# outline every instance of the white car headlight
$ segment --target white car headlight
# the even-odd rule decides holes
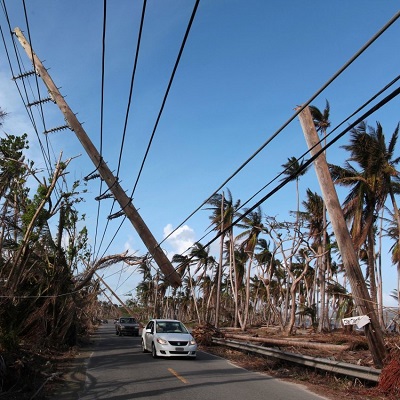
[[[193,339],[189,341],[189,344],[192,345],[196,345],[196,341]]]
[[[168,341],[159,337],[157,338],[157,342],[163,345],[169,344],[168,343]]]

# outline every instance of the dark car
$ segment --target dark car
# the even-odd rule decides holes
[[[120,317],[118,321],[115,323],[116,335],[120,336],[129,335],[135,336],[139,336],[139,328],[140,326],[137,320],[133,317]]]

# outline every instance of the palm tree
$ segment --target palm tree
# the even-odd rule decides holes
[[[248,256],[248,261],[246,281],[246,296],[245,311],[243,321],[242,329],[245,330],[249,314],[250,298],[250,285],[251,269],[254,256],[255,249],[258,242],[259,235],[266,230],[262,222],[263,217],[262,212],[259,206],[255,211],[253,211],[248,214],[242,219],[242,223],[246,230],[239,234],[236,238],[238,240],[244,238],[244,241],[240,245]],[[247,211],[245,210],[244,215]]]
[[[219,308],[220,284],[222,277],[223,250],[226,234],[232,247],[230,250],[229,254],[233,255],[234,251],[233,246],[234,246],[232,222],[237,214],[237,211],[240,205],[240,200],[234,202],[230,191],[228,188],[226,197],[224,193],[220,194],[215,194],[208,199],[207,203],[213,207],[205,208],[212,211],[210,218],[214,230],[221,233],[221,241],[219,263],[218,269],[217,296],[216,302],[218,306],[216,308],[215,324],[218,328],[219,320]],[[236,326],[237,306],[237,288],[234,289],[235,309],[235,324]],[[234,265],[230,265],[231,270],[235,271]],[[232,257],[230,261],[234,262],[234,257]]]
[[[183,277],[187,272],[187,276],[183,282],[184,287],[189,288],[192,295],[192,298],[197,317],[198,322],[201,323],[201,318],[200,313],[198,308],[197,299],[195,288],[196,283],[194,278],[192,277],[191,270],[191,266],[195,264],[197,261],[193,259],[190,255],[184,256],[186,255],[175,254],[172,259],[172,263],[178,263],[177,272]],[[194,252],[199,248],[197,247],[195,248]],[[199,243],[196,244],[199,245]]]
[[[386,235],[394,241],[394,242],[390,249],[391,253],[392,264],[397,266],[398,277],[397,282],[397,292],[400,293],[400,244],[399,242],[400,232],[397,220],[393,213],[389,210],[387,210],[389,214],[389,218],[385,219],[388,224],[388,228],[386,230]],[[400,298],[397,296],[398,308],[400,311]]]
[[[321,317],[319,320],[318,331],[321,332],[327,322],[327,327],[329,327],[329,322],[324,319],[328,316],[328,303],[325,296],[325,289],[326,272],[329,271],[329,260],[326,256],[327,239],[327,235],[326,231],[327,227],[327,215],[325,206],[323,204],[323,228],[322,245],[323,253],[320,264],[319,273],[320,292],[321,304]],[[327,130],[330,126],[330,106],[328,101],[326,99],[326,106],[322,113],[317,107],[310,105],[309,107],[316,130],[323,136],[324,144],[326,146],[326,136]]]
[[[309,167],[304,167],[304,160],[299,161],[295,156],[288,158],[288,161],[281,166],[284,168],[283,174],[286,177],[281,179],[284,180],[290,177],[289,181],[296,181],[296,189],[297,209],[297,213],[299,210],[299,206],[300,202],[299,195],[299,180],[301,176],[305,175]]]
[[[318,331],[321,332],[323,328],[329,327],[328,319],[328,313],[326,308],[325,295],[325,269],[323,264],[324,260],[328,260],[328,257],[325,256],[328,239],[323,240],[323,236],[327,235],[326,228],[324,225],[324,209],[325,209],[322,197],[318,194],[307,188],[307,200],[302,202],[305,209],[305,212],[300,212],[300,216],[304,219],[309,230],[309,234],[312,240],[312,244],[317,254],[322,256],[317,259],[320,294],[320,308],[317,307],[317,313],[319,316]]]
[[[328,101],[326,99],[326,104],[325,108],[322,113],[316,106],[310,105],[309,107],[317,132],[320,132],[323,136],[325,140],[327,130],[330,126],[330,119],[329,121],[330,113],[330,106]]]
[[[384,205],[389,195],[399,222],[398,211],[394,196],[398,186],[398,173],[395,167],[399,162],[399,158],[392,159],[398,136],[399,124],[392,136],[387,147],[381,123],[377,122],[377,128],[370,127],[363,121],[357,127],[352,129],[350,144],[342,147],[350,152],[350,157],[344,168],[330,165],[330,169],[333,180],[340,185],[350,187],[350,192],[344,202],[344,210],[345,218],[351,222],[351,232],[355,248],[358,252],[365,245],[368,267],[368,274],[370,281],[370,289],[372,300],[377,302],[377,292],[375,274],[375,254],[374,250],[375,240],[375,224],[377,216]],[[355,162],[359,169],[353,166],[350,162]]]
[[[191,264],[195,264],[196,268],[192,275],[194,278],[196,275],[199,282],[202,278],[207,276],[207,272],[210,268],[212,270],[216,263],[215,258],[209,255],[210,247],[204,247],[201,243],[197,242],[192,245],[189,253],[189,257],[191,261]],[[202,319],[203,321],[207,321],[206,314],[206,297],[203,291],[202,302],[202,308],[203,312]],[[202,272],[197,276],[197,275],[201,270]],[[212,293],[210,290],[210,295]]]
[[[299,219],[300,196],[299,193],[299,181],[300,177],[304,175],[307,171],[309,167],[303,168],[304,164],[304,160],[300,161],[295,157],[288,158],[287,163],[281,165],[286,169],[282,173],[287,176],[281,180],[288,179],[291,181],[296,181],[296,212],[295,235],[293,235],[293,247],[296,240],[296,234],[298,233]],[[285,300],[287,305],[289,302],[289,292],[287,289],[286,294],[286,298]],[[290,285],[290,278],[288,275],[288,280],[287,284]],[[284,319],[286,323],[287,316],[285,314]]]

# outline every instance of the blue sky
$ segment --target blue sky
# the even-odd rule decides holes
[[[134,204],[157,240],[162,241],[166,234],[177,227],[292,116],[296,106],[307,101],[370,39],[400,10],[396,2],[375,0],[299,1],[276,2],[260,0],[201,0],[151,147],[134,195]],[[37,0],[25,2],[32,46],[96,146],[100,151],[100,115],[103,2],[99,0]],[[173,69],[194,4],[194,0],[148,0],[131,107],[119,172],[122,188],[131,193]],[[142,5],[142,1],[108,0],[107,8],[104,107],[102,153],[111,170],[117,171]],[[400,20],[396,22],[323,92],[311,103],[323,109],[327,98],[331,107],[331,127],[337,125],[400,73]],[[244,202],[278,174],[289,157],[303,155],[306,146],[299,122],[296,118],[238,174],[227,185],[234,198]],[[0,48],[0,106],[10,114],[2,130],[13,134],[28,133],[31,143],[30,156],[38,166],[44,166],[37,139],[11,75],[3,44]],[[69,168],[71,180],[81,179],[95,169],[71,130],[51,134],[49,139],[56,158],[62,150],[64,159],[75,157]],[[198,212],[162,246],[169,256],[181,252],[207,232],[210,212],[203,210]],[[296,207],[295,184],[289,185],[262,204],[263,213],[285,219]],[[118,254],[126,249],[142,254],[146,249],[127,220],[107,251]],[[400,120],[399,99],[395,99],[368,119],[370,126],[380,120],[388,138]],[[140,277],[131,270],[119,275],[120,265],[104,275],[120,296],[133,289]],[[96,226],[98,183],[90,181],[83,210],[93,245]],[[4,1],[12,29],[18,26],[28,35],[22,0]],[[384,288],[386,295],[396,288],[396,271],[388,256],[384,266]],[[46,128],[65,124],[56,105],[45,105]],[[328,162],[342,164],[347,154],[339,147],[348,142],[346,136],[328,151]],[[303,196],[307,188],[320,192],[314,171],[310,170],[299,182]],[[97,244],[101,241],[112,202],[107,200],[102,202]],[[100,254],[105,250],[121,221],[117,219],[109,223]],[[0,21],[8,50],[12,50],[8,27],[2,7]],[[26,69],[30,69],[26,54],[18,47]],[[14,69],[18,66],[13,51],[10,58]],[[270,187],[251,202],[249,206],[266,194]],[[42,98],[46,91],[40,81]],[[43,130],[38,118],[39,134]]]

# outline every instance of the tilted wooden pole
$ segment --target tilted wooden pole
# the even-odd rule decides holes
[[[314,160],[314,165],[322,193],[325,205],[330,217],[330,219],[342,259],[346,274],[349,280],[354,300],[360,315],[367,315],[370,319],[370,324],[365,325],[365,332],[369,347],[376,367],[382,368],[383,361],[386,355],[386,351],[382,332],[376,315],[373,306],[358,260],[336,191],[331,177],[324,153],[322,151],[319,156]],[[320,141],[313,120],[310,110],[307,106],[299,115],[300,121],[306,141],[312,156],[321,151]]]
[[[97,277],[106,287],[106,288],[110,290],[113,295],[118,301],[125,310],[127,311],[128,315],[132,316],[133,315],[133,311],[129,308],[111,288],[98,273],[94,272],[96,273],[94,273]]]
[[[159,246],[157,242],[129,198],[119,184],[117,179],[112,173],[93,144],[75,115],[69,107],[48,73],[37,56],[32,49],[19,28],[15,28],[14,32],[33,64],[37,74],[42,78],[49,92],[49,94],[61,110],[70,128],[74,132],[98,171],[101,177],[105,182],[123,211],[134,227],[145,245],[157,264],[168,280],[173,286],[177,286],[181,285],[181,277],[176,271],[163,251]]]

